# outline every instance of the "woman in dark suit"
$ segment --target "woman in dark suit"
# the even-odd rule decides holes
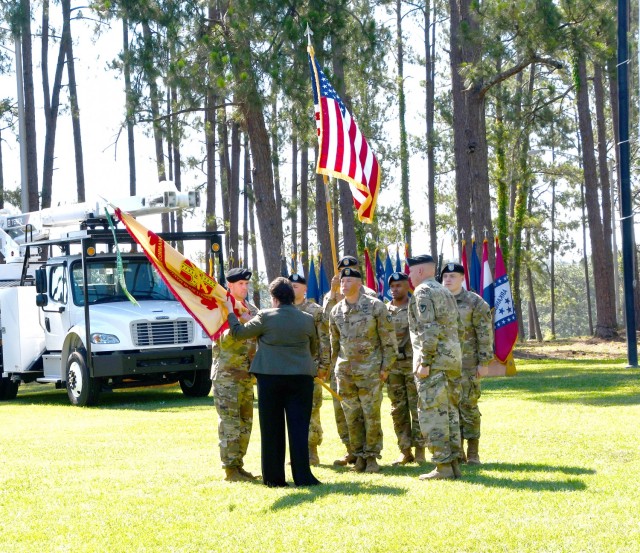
[[[278,277],[269,286],[273,308],[262,310],[250,321],[242,325],[234,314],[230,300],[226,304],[231,335],[238,339],[258,338],[258,348],[249,371],[257,377],[259,420],[262,439],[261,458],[263,483],[272,487],[286,487],[285,474],[285,416],[293,478],[296,485],[304,486],[321,484],[311,473],[309,462],[308,436],[313,396],[315,368],[314,357],[317,350],[317,336],[313,317],[299,310],[294,305],[294,292],[291,284],[286,278]]]

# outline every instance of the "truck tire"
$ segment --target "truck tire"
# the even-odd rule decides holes
[[[72,405],[84,407],[96,404],[100,391],[100,383],[94,378],[90,377],[88,368],[86,364],[86,351],[83,347],[70,353],[66,366],[66,387],[68,396]]]
[[[11,378],[6,377],[4,378],[0,378],[0,401],[12,400],[16,398],[20,382],[18,381],[15,382],[11,380]]]
[[[189,397],[206,397],[209,393],[212,387],[212,383],[209,370],[205,369],[201,370],[197,370],[187,373],[179,379],[180,384],[183,394]]]

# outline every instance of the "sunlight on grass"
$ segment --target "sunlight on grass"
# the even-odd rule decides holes
[[[330,399],[326,396],[322,414],[326,437],[320,449],[322,466],[313,471],[325,485],[315,488],[268,489],[262,485],[224,482],[217,448],[216,417],[211,398],[186,399],[176,387],[121,391],[103,395],[101,406],[87,410],[69,406],[65,392],[35,385],[21,388],[16,401],[0,404],[1,443],[0,552],[97,551],[178,551],[343,552],[430,551],[638,551],[640,547],[640,486],[636,475],[640,474],[640,374],[617,362],[573,360],[519,362],[517,377],[485,380],[481,409],[483,414],[482,467],[463,467],[463,480],[425,483],[416,478],[430,466],[390,467],[398,453],[386,398],[383,406],[385,441],[381,474],[366,475],[331,466],[331,461],[344,453],[335,430]],[[256,422],[246,462],[248,470],[259,472],[260,437]]]

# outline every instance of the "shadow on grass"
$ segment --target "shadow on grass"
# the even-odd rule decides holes
[[[603,363],[596,361],[562,362],[567,367],[550,369],[543,368],[546,362],[542,361],[540,369],[522,369],[515,377],[483,380],[483,391],[488,396],[495,392],[505,396],[512,392],[517,393],[520,398],[543,402],[576,404],[607,407],[607,406],[636,405],[640,404],[640,374],[637,369],[631,369],[615,367],[601,367]]]
[[[406,494],[407,490],[403,488],[383,485],[374,485],[357,482],[351,482],[347,483],[340,483],[324,484],[317,486],[296,488],[293,492],[286,495],[276,500],[269,510],[273,511],[291,508],[307,502],[312,502],[319,498],[329,495],[341,494],[346,496],[365,495],[377,496],[378,495],[387,495],[398,496]]]

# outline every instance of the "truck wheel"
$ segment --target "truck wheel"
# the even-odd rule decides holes
[[[90,377],[86,362],[86,350],[81,348],[69,354],[66,367],[66,387],[68,396],[71,404],[84,407],[93,405],[97,402],[100,390],[100,383],[94,378]]]
[[[18,390],[20,383],[19,381],[13,382],[10,378],[6,377],[4,378],[0,378],[0,401],[12,400],[16,398]]]
[[[180,378],[180,386],[184,395],[191,397],[206,397],[209,393],[212,386],[209,369],[190,371]]]

